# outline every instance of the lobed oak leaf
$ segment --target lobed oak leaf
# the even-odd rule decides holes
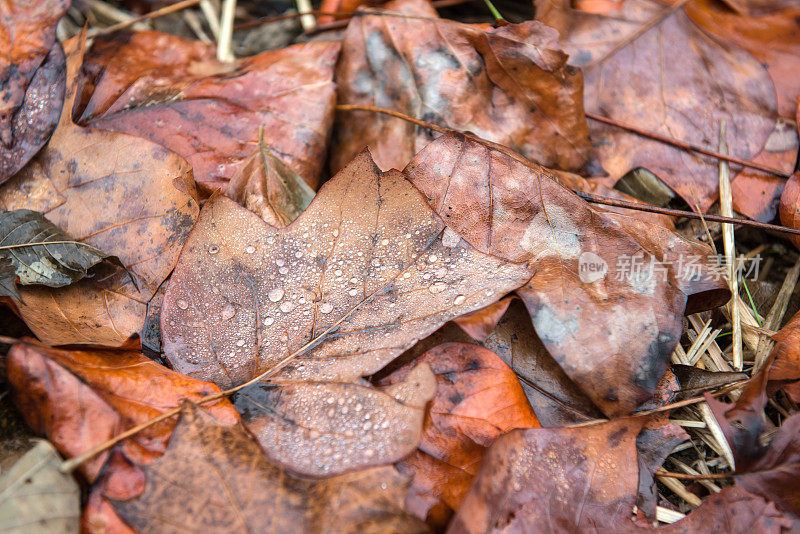
[[[16,175],[0,187],[0,207],[6,209],[31,208],[41,212],[55,225],[78,240],[119,258],[136,278],[136,286],[124,269],[110,270],[65,288],[19,288],[23,301],[16,304],[20,314],[39,339],[50,344],[95,344],[121,347],[142,328],[148,302],[172,269],[182,244],[198,213],[191,170],[182,158],[158,145],[132,136],[79,127],[73,123],[70,115],[75,97],[77,74],[83,54],[83,39],[78,37],[66,43],[68,89],[59,124],[47,146]]]
[[[457,233],[478,250],[516,262],[526,262],[535,270],[532,279],[515,291],[525,303],[539,338],[565,372],[599,408],[609,415],[627,414],[652,397],[682,330],[682,314],[713,307],[726,301],[730,293],[714,270],[709,248],[656,224],[649,224],[643,219],[590,206],[564,187],[549,170],[464,136],[449,134],[439,137],[414,157],[404,171],[412,183],[424,193],[429,203]],[[681,269],[692,257],[697,265],[690,273]],[[629,269],[635,261],[640,267]]]
[[[239,385],[268,370],[278,371],[273,378],[285,380],[353,382],[376,371],[448,320],[496,301],[531,277],[528,267],[476,251],[434,213],[417,190],[397,171],[381,173],[365,151],[322,188],[306,211],[286,228],[278,230],[223,196],[215,196],[206,203],[167,287],[161,319],[165,355],[177,371],[225,386]]]
[[[552,29],[533,21],[486,29],[437,18],[436,12],[428,0],[402,0],[388,3],[385,8],[406,14],[402,16],[363,15],[352,19],[344,35],[341,58],[336,71],[339,104],[367,104],[389,109],[449,128],[471,131],[487,139],[513,148],[527,157],[549,167],[582,173],[601,172],[591,145],[583,109],[582,73],[566,65],[567,57],[557,43],[557,35]],[[380,169],[401,168],[433,138],[433,133],[397,118],[363,112],[342,111],[338,114],[331,158],[332,170],[341,169],[366,146],[370,147]]]
[[[497,437],[514,428],[530,428],[540,426],[514,373],[497,355],[477,345],[464,343],[445,343],[427,351],[418,358],[381,380],[381,384],[395,384],[414,374],[417,365],[429,363],[436,377],[436,395],[425,418],[424,435],[416,452],[398,463],[398,470],[413,476],[413,482],[406,499],[406,507],[419,517],[440,526],[459,505],[477,473],[486,450]]]
[[[681,8],[668,15],[669,4],[647,0],[626,0],[611,14],[588,13],[571,8],[569,0],[536,0],[537,19],[558,30],[571,65],[585,67],[585,110],[663,135],[717,151],[720,121],[727,120],[729,154],[747,160],[757,155],[765,145],[778,117],[775,91],[769,76],[758,61],[744,50],[712,38],[694,24]],[[603,166],[615,180],[639,166],[650,170],[683,197],[691,207],[706,211],[718,197],[718,168],[715,160],[648,139],[619,128],[591,121],[590,132]],[[635,34],[651,21],[667,15],[664,19],[640,35]]]
[[[220,189],[230,196],[237,194],[227,190],[229,181],[247,165],[250,157],[258,152],[259,128],[263,128],[264,142],[280,161],[302,177],[313,190],[319,185],[332,124],[335,89],[333,70],[340,47],[337,42],[311,42],[265,52],[230,64],[215,60],[215,47],[168,34],[151,31],[115,34],[98,40],[86,57],[81,102],[85,104],[79,120],[80,124],[142,137],[162,145],[186,158],[192,168],[201,193],[206,196]]]
[[[0,5],[0,47],[4,51],[0,63],[0,183],[9,179],[31,159],[47,142],[59,120],[65,92],[64,54],[61,46],[56,40],[56,24],[71,4],[71,0],[11,0]]]
[[[216,530],[262,532],[272,531],[368,533],[389,532],[426,532],[425,525],[402,509],[402,500],[406,484],[404,478],[391,467],[379,467],[318,481],[296,478],[268,462],[254,439],[241,426],[225,427],[192,404],[185,403],[165,456],[142,468],[146,476],[144,494],[134,499],[113,502],[116,510],[138,532],[176,532]]]

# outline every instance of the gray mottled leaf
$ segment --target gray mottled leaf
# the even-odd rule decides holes
[[[52,287],[64,287],[85,277],[89,268],[106,259],[121,266],[120,260],[95,248],[75,240],[44,217],[41,213],[30,210],[21,209],[0,213],[0,295],[18,297],[14,283],[14,277],[19,277],[19,283],[25,285],[37,284]],[[6,268],[9,260],[15,269]]]
[[[0,533],[29,533],[33,532],[45,534],[78,532],[80,509],[80,491],[72,475],[59,472],[60,458],[51,444],[46,441],[41,441],[0,477]]]

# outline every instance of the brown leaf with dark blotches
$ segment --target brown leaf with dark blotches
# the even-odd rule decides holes
[[[663,16],[670,8],[669,4],[646,0],[623,0],[617,9],[607,14],[587,13],[571,8],[569,0],[536,0],[536,19],[557,29],[571,65],[585,67],[585,111],[602,115],[653,132],[716,151],[719,145],[720,121],[727,120],[727,138],[730,155],[749,160],[761,151],[778,118],[775,91],[769,76],[758,61],[744,50],[712,38],[699,28],[679,9],[639,36],[634,34],[651,20]],[[644,138],[620,128],[590,120],[590,132],[603,166],[615,179],[638,167],[643,167],[654,173],[684,198],[691,207],[706,211],[718,196],[718,169],[716,160],[678,149],[670,145]]]
[[[596,532],[691,534],[711,532],[783,534],[792,524],[776,510],[773,504],[740,488],[728,488],[706,499],[702,505],[687,517],[671,525],[655,527],[632,522],[637,485],[636,446],[636,438],[644,418],[619,420],[583,428],[567,428],[515,430],[497,440],[488,452],[476,481],[464,500],[448,530],[453,533],[519,532],[534,533]]]
[[[0,48],[3,52],[0,62],[0,183],[6,181],[27,163],[44,146],[58,123],[64,99],[65,85],[65,67],[62,46],[55,40],[56,24],[71,4],[71,0],[10,0],[0,4]]]
[[[97,344],[111,346],[122,346],[143,326],[147,303],[172,269],[184,240],[198,213],[191,170],[182,158],[158,145],[136,137],[80,127],[73,123],[70,116],[83,52],[83,41],[78,37],[66,43],[68,91],[60,121],[48,145],[13,178],[0,187],[0,207],[10,210],[24,208],[42,212],[50,221],[76,239],[119,258],[136,279],[136,285],[124,269],[109,270],[65,288],[19,288],[23,300],[15,306],[36,336],[48,344]]]
[[[365,468],[393,463],[413,452],[421,440],[427,401],[432,399],[436,391],[436,379],[427,364],[415,367],[403,381],[381,391],[365,385],[328,382],[287,382],[273,381],[251,385],[237,392],[233,400],[247,427],[255,436],[272,463],[304,476],[330,476]]]
[[[532,279],[516,291],[527,307],[540,340],[570,378],[608,416],[629,413],[652,396],[682,331],[682,313],[711,308],[725,302],[730,294],[713,266],[710,248],[656,224],[648,224],[643,219],[590,206],[565,187],[546,169],[461,135],[449,134],[439,137],[418,154],[403,172],[427,197],[430,205],[471,245],[484,252],[516,262],[525,261],[536,270]]]
[[[117,511],[138,533],[207,532],[209,528],[224,532],[275,532],[364,533],[392,532],[403,533],[426,532],[425,525],[402,509],[402,500],[407,482],[390,465],[317,481],[295,478],[267,461],[257,443],[243,428],[222,426],[207,414],[193,405],[186,403],[164,457],[142,468],[146,475],[144,494],[134,499],[113,502]]]
[[[382,380],[380,384],[395,384],[408,379],[414,372],[414,365],[429,364],[436,376],[436,395],[425,419],[424,435],[417,451],[410,457],[401,461],[398,466],[401,472],[414,475],[412,486],[406,500],[406,507],[419,517],[436,523],[456,510],[478,471],[485,451],[497,437],[514,428],[536,428],[540,425],[514,373],[497,355],[477,345],[464,343],[445,343],[427,351],[414,361],[401,368]],[[438,517],[429,517],[429,509]]]
[[[343,39],[342,54],[336,73],[339,104],[366,104],[390,109],[449,128],[472,131],[489,140],[511,147],[533,160],[550,167],[583,173],[600,172],[589,137],[583,110],[581,72],[569,67],[552,29],[531,21],[487,30],[439,18],[428,0],[401,0],[388,3],[385,8],[403,13],[411,17],[364,15],[352,19]],[[400,119],[366,112],[343,111],[338,113],[331,162],[333,170],[341,169],[366,146],[370,147],[380,169],[401,168],[434,137],[431,132]]]
[[[245,382],[288,359],[278,376],[283,380],[351,382],[376,372],[417,341],[453,318],[496,301],[531,277],[528,267],[479,252],[437,216],[412,184],[399,171],[380,172],[366,151],[323,186],[307,210],[289,226],[279,231],[224,196],[215,196],[206,202],[168,284],[161,316],[164,353],[177,371],[227,387]]]
[[[259,127],[263,127],[265,144],[274,155],[316,190],[321,177],[333,115],[335,96],[333,72],[340,45],[332,41],[311,42],[266,52],[228,64],[216,61],[214,46],[159,32],[121,33],[99,38],[87,56],[84,66],[84,86],[81,99],[85,106],[79,120],[81,124],[142,137],[165,146],[184,157],[191,164],[201,192],[207,195],[219,189],[226,193],[227,184],[258,150]]]
[[[171,410],[186,398],[195,400],[220,391],[215,385],[178,374],[133,351],[100,351],[59,350],[33,342],[23,342],[13,346],[9,352],[6,366],[15,404],[33,430],[48,437],[65,457],[73,457],[83,453],[121,432]],[[158,456],[165,450],[176,420],[170,419],[151,426],[124,442],[125,454],[142,461]],[[239,420],[238,414],[226,398],[204,405],[222,423],[231,424]],[[83,464],[82,471],[90,481],[94,480],[108,455],[103,453]]]

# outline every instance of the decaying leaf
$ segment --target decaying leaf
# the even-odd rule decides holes
[[[446,343],[429,350],[412,362],[383,379],[381,384],[397,384],[411,377],[420,363],[430,365],[436,376],[436,395],[425,420],[424,434],[418,451],[398,464],[399,471],[413,476],[413,482],[406,499],[406,507],[419,517],[440,525],[456,510],[478,471],[485,451],[497,437],[514,428],[534,428],[540,426],[514,373],[497,355],[477,345],[464,343]]]
[[[285,229],[274,229],[253,214],[221,195],[207,201],[182,253],[166,292],[161,318],[165,356],[177,371],[227,387],[245,382],[296,353],[278,375],[284,380],[351,382],[375,372],[417,341],[453,318],[496,301],[531,277],[528,267],[476,251],[432,211],[420,193],[397,170],[381,174],[366,151],[323,186],[308,209]]]
[[[7,369],[15,403],[32,429],[51,440],[61,453],[68,457],[77,456],[125,430],[149,420],[175,407],[184,399],[197,400],[203,396],[219,392],[215,385],[185,377],[162,366],[136,352],[128,351],[86,351],[54,349],[34,342],[14,344],[7,357]],[[125,442],[123,449],[128,456],[141,461],[163,454],[176,420],[170,419],[148,428]],[[238,414],[226,398],[204,405],[221,423],[230,425],[239,420]],[[81,469],[89,481],[94,480],[108,455],[104,453],[84,464]]]
[[[537,19],[557,29],[571,65],[585,67],[585,110],[715,151],[718,147],[720,121],[727,120],[727,138],[730,155],[749,160],[761,151],[777,119],[775,91],[769,76],[758,61],[745,51],[712,38],[699,28],[679,9],[639,36],[635,33],[652,19],[663,16],[669,8],[669,4],[648,0],[624,0],[614,12],[606,14],[590,13],[571,8],[569,0],[537,0]],[[642,166],[653,172],[684,198],[690,206],[706,211],[718,197],[718,170],[716,160],[677,149],[669,145],[646,139],[619,128],[592,121],[589,129],[603,166],[614,179]]]
[[[60,534],[78,531],[80,511],[80,489],[71,474],[59,471],[61,460],[52,445],[45,441],[40,441],[0,477],[0,531],[10,534],[28,534],[34,529],[36,533],[49,534]]]
[[[515,430],[497,440],[488,452],[476,481],[465,498],[447,532],[527,532],[534,533],[608,531],[627,533],[699,534],[705,532],[728,532],[742,534],[757,532],[783,534],[792,524],[776,510],[773,504],[740,488],[728,488],[706,499],[702,505],[683,520],[657,528],[632,521],[637,481],[635,455],[636,436],[644,419],[622,419],[584,428],[568,428]]]
[[[0,187],[0,207],[10,210],[24,208],[42,212],[52,223],[75,239],[119,258],[135,277],[138,288],[124,269],[111,270],[65,288],[19,288],[23,301],[16,304],[20,314],[39,339],[50,344],[95,344],[118,346],[125,344],[143,325],[147,303],[174,266],[181,246],[198,213],[191,170],[182,158],[154,143],[131,136],[79,127],[72,122],[71,116],[83,47],[81,37],[66,42],[68,90],[59,124],[48,144],[28,165]]]
[[[109,256],[94,247],[80,243],[54,225],[39,212],[21,209],[7,212],[0,212],[0,259],[10,261],[15,268],[9,274],[0,274],[0,288],[11,288],[11,292],[0,289],[0,296],[8,296],[18,299],[18,293],[14,284],[17,278],[22,285],[43,285],[51,287],[62,287],[75,282],[85,277],[89,268],[106,259],[124,268],[118,258]]]
[[[781,195],[779,210],[780,219],[782,224],[792,228],[800,228],[800,171],[793,174],[787,181]],[[800,236],[791,235],[786,236],[794,243],[796,247],[800,248]]]
[[[0,63],[0,183],[6,181],[27,163],[45,144],[59,121],[65,90],[64,54],[60,44],[55,40],[56,24],[70,5],[71,0],[10,0],[0,4],[0,48],[4,51]]]
[[[324,163],[335,100],[333,72],[340,45],[332,41],[312,42],[266,52],[239,61],[232,65],[215,60],[215,47],[160,32],[116,33],[96,41],[84,64],[85,79],[81,99],[86,104],[78,123],[112,131],[136,135],[160,144],[182,156],[190,163],[201,192],[207,195],[219,189],[225,191],[229,180],[246,166],[250,157],[258,151],[259,127],[263,128],[265,144],[275,156],[316,190]],[[280,174],[280,168],[268,170]]]
[[[653,473],[663,465],[665,459],[677,445],[689,439],[689,435],[679,426],[669,421],[668,414],[662,414],[646,422],[636,439],[636,443],[638,467],[638,495],[636,504],[649,521],[655,521],[658,498],[658,491]]]
[[[404,171],[411,182],[427,196],[429,204],[466,241],[479,250],[515,262],[526,262],[536,271],[532,279],[516,291],[527,307],[540,340],[570,378],[609,416],[629,413],[652,396],[682,331],[683,310],[709,309],[726,301],[729,293],[709,257],[710,247],[686,239],[666,227],[646,223],[643,219],[590,206],[560,184],[549,170],[454,133],[439,137],[414,157]]]
[[[207,531],[210,526],[219,531],[232,532],[274,532],[367,533],[390,532],[404,533],[425,532],[425,525],[402,509],[402,501],[407,482],[390,466],[369,469],[319,481],[296,478],[268,462],[254,439],[239,426],[230,427],[222,426],[195,405],[186,404],[164,457],[143,468],[146,478],[144,493],[136,499],[115,502],[114,506],[123,518],[140,533],[194,532]]]
[[[371,387],[348,383],[314,382],[272,382],[250,386],[235,394],[234,403],[248,429],[255,435],[271,462],[293,472],[308,476],[330,476],[365,468],[393,463],[413,452],[421,440],[426,404],[436,393],[436,379],[426,363],[415,367],[403,381],[381,391]]]
[[[339,104],[366,104],[394,110],[442,126],[474,132],[484,138],[510,147],[545,166],[582,173],[601,172],[591,145],[583,109],[581,72],[566,65],[567,58],[557,43],[557,34],[551,29],[533,21],[485,29],[440,19],[428,0],[401,0],[388,3],[385,8],[403,12],[411,18],[372,15],[353,18],[344,36],[341,58],[336,71]],[[341,169],[366,146],[370,147],[380,169],[401,168],[432,139],[432,133],[400,119],[364,112],[345,111],[338,114],[331,165],[334,170]]]

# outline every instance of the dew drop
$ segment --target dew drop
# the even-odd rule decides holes
[[[245,250],[246,253],[251,254],[255,252],[255,247],[253,246],[248,246]]]
[[[333,305],[328,302],[324,302],[326,303],[322,303],[319,307],[320,312],[324,314],[328,314],[329,313],[333,310]]]
[[[278,302],[283,298],[284,294],[284,290],[281,288],[275,288],[270,290],[268,294],[268,299],[272,302]]]
[[[274,319],[272,317],[268,316],[263,319],[263,323],[265,326],[269,326],[273,324],[274,323]]]
[[[289,268],[284,266],[279,268],[279,273],[282,275],[284,275],[288,273],[289,272]]]
[[[352,289],[348,291],[348,294],[351,296],[356,296],[358,294],[358,290],[354,289]]]
[[[275,264],[279,267],[281,267],[285,265],[285,261],[282,259],[280,258],[275,260]]]
[[[208,247],[208,252],[211,254],[215,254],[219,252],[219,248],[217,245],[213,245],[213,244]]]
[[[245,343],[244,339],[240,339],[236,341],[236,346],[240,347],[244,346]]]
[[[296,305],[290,301],[286,301],[281,304],[279,308],[282,312],[287,313],[288,313],[295,309]]]
[[[381,245],[385,246],[389,244],[389,240],[388,239],[384,239],[381,241]]]
[[[459,305],[463,303],[466,299],[467,298],[463,295],[457,295],[453,301],[455,305]]]
[[[188,302],[185,300],[182,299],[177,301],[177,305],[180,309],[185,310],[188,308]]]
[[[364,452],[364,456],[367,458],[371,458],[375,453],[373,449],[365,449]]]
[[[335,402],[335,398],[333,397],[328,397],[326,400],[327,404],[334,404]]]
[[[223,321],[226,321],[230,319],[236,314],[236,310],[234,306],[233,305],[229,303],[223,309],[221,315]]]
[[[299,251],[295,253],[295,257],[299,259],[300,258],[303,256],[302,252]]]
[[[338,269],[334,272],[335,276],[342,276],[343,272],[342,270]]]
[[[372,426],[372,424],[370,421],[366,421],[362,427],[363,430],[365,431],[369,430]]]
[[[442,291],[446,289],[447,285],[446,284],[441,282],[438,282],[433,284],[429,287],[429,291],[434,294]]]
[[[339,233],[339,231],[338,229],[334,229],[332,233],[333,235],[333,237],[338,237]]]
[[[459,235],[450,227],[446,227],[443,233],[442,238],[442,243],[445,247],[452,248],[458,245],[461,239]]]
[[[433,254],[428,257],[428,262],[431,263],[435,263],[437,260],[438,259],[436,255]]]

